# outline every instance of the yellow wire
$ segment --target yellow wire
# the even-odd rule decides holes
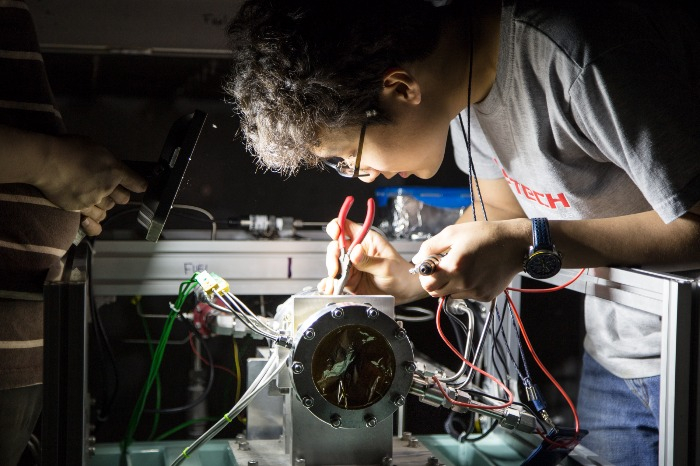
[[[240,398],[242,385],[241,374],[240,360],[239,355],[238,346],[235,338],[232,338],[233,344],[234,358],[234,362],[236,373],[236,389],[235,402],[238,402]],[[238,415],[238,419],[245,424],[247,421],[246,417],[242,413]]]

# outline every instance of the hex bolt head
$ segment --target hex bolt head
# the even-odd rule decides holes
[[[315,338],[316,334],[314,329],[312,328],[308,328],[308,329],[304,331],[303,336],[306,340],[311,340]]]
[[[331,417],[330,422],[331,422],[331,426],[335,428],[340,428],[342,424],[342,420],[341,416],[337,414],[333,414]]]
[[[315,401],[314,400],[311,396],[304,396],[302,399],[302,403],[305,407],[310,408],[313,406]]]
[[[406,400],[404,396],[400,395],[398,395],[393,398],[393,402],[395,406],[400,407],[404,405]]]
[[[398,328],[394,333],[395,338],[400,340],[406,338],[407,334],[405,329],[401,328]]]
[[[344,312],[342,308],[336,308],[331,311],[331,316],[335,319],[339,319],[343,318],[344,314]]]
[[[376,417],[370,414],[365,416],[365,425],[370,428],[376,426],[378,422]]]
[[[366,313],[368,318],[374,320],[378,318],[379,312],[376,308],[371,307],[367,309]]]
[[[405,371],[409,373],[413,373],[415,372],[417,368],[416,364],[413,361],[409,361],[404,364]]]
[[[303,372],[304,370],[304,366],[301,362],[297,361],[294,361],[291,367],[294,374],[299,374]]]

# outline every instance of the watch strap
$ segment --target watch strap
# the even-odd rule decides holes
[[[549,250],[553,249],[549,227],[547,218],[532,218],[532,250],[533,252],[544,249]]]

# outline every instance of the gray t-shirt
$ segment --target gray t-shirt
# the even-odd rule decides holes
[[[528,217],[570,220],[613,217],[653,210],[666,222],[671,222],[700,201],[700,45],[695,28],[663,11],[650,13],[633,4],[622,2],[558,2],[505,0],[502,17],[500,47],[496,81],[487,98],[471,107],[472,155],[477,177],[486,179],[505,178]],[[659,374],[660,337],[661,323],[657,316],[587,296],[585,349],[603,366],[622,378],[644,377]],[[460,123],[454,120],[451,132],[458,166],[468,173],[467,151]]]

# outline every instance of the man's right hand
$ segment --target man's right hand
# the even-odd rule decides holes
[[[383,236],[374,231],[370,230],[364,240],[352,250],[350,259],[352,264],[346,286],[346,290],[355,294],[368,295],[394,295],[398,304],[410,302],[427,296],[416,276],[408,272],[414,266],[399,254]],[[318,290],[323,294],[332,294],[334,277],[339,273],[339,260],[340,251],[338,239],[340,232],[338,220],[334,219],[326,226],[326,231],[332,240],[327,249],[326,264],[329,276],[321,281],[318,285]],[[346,219],[346,232],[352,242],[352,237],[361,231],[363,226]]]
[[[65,210],[80,211],[83,217],[81,224],[87,234],[92,236],[101,233],[100,223],[106,216],[107,211],[117,204],[126,204],[129,200],[132,192],[144,192],[147,186],[146,180],[129,168],[104,147],[83,137],[69,136],[49,137],[43,156],[44,160],[36,174],[32,184],[42,191],[48,200]]]

